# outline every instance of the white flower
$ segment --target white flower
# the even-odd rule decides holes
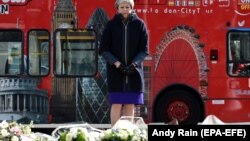
[[[89,135],[89,141],[100,141],[100,139],[101,133],[95,132],[90,132]]]
[[[105,134],[101,135],[101,138],[106,139],[108,139],[112,137],[113,129],[108,129],[103,133]]]
[[[141,141],[141,137],[139,136],[132,136],[131,141]]]
[[[74,127],[70,129],[69,133],[72,134],[73,138],[76,138],[77,136],[78,128]]]
[[[128,140],[129,134],[129,132],[127,130],[121,129],[122,130],[118,130],[117,136],[122,140]]]
[[[147,131],[146,130],[142,130],[140,134],[140,135],[142,138],[147,140],[148,136]]]
[[[1,130],[1,134],[4,138],[5,137],[11,134],[5,129],[3,129]]]
[[[5,120],[0,123],[0,127],[4,129],[8,127],[9,126],[8,122],[6,122]]]
[[[66,137],[66,141],[72,141],[73,139],[73,135],[70,131],[69,133],[67,133]]]
[[[31,128],[29,126],[25,126],[23,129],[23,134],[31,134]]]
[[[11,139],[11,141],[19,141],[19,138],[16,136],[12,136]]]

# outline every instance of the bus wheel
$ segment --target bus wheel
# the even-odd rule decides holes
[[[164,94],[157,102],[154,110],[155,112],[155,118],[154,116],[155,122],[163,122],[167,123],[175,119],[177,119],[180,125],[181,124],[196,124],[201,120],[202,116],[202,108],[197,98],[195,97],[187,91],[179,90],[173,90],[175,91],[170,91]]]

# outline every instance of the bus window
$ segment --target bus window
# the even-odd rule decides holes
[[[80,76],[84,77],[93,76],[97,73],[97,60],[98,62],[97,54],[97,50],[95,33],[93,31],[81,30],[59,30],[55,32],[55,39],[54,44],[55,42],[54,55],[54,74],[58,76]]]
[[[250,32],[244,31],[240,30],[242,31],[232,31],[228,33],[228,74],[232,76],[250,76]]]
[[[49,57],[50,51],[49,53],[50,47],[50,41],[49,32],[44,30],[31,30],[28,34],[28,74],[34,76],[44,76],[49,74]]]
[[[13,76],[20,75],[22,72],[22,49],[22,32],[18,30],[0,30],[0,60],[2,60],[4,61],[0,61],[2,67],[0,69],[0,75],[3,76]]]

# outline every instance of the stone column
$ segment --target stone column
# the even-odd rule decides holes
[[[24,93],[23,98],[23,105],[24,107],[23,106],[23,111],[27,111],[26,106],[26,95]]]
[[[20,111],[20,103],[19,94],[17,94],[17,111]]]

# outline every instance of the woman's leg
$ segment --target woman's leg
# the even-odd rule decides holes
[[[134,116],[134,108],[135,108],[134,104],[125,104],[123,107],[123,116]]]
[[[111,109],[110,115],[111,121],[111,126],[112,126],[117,122],[121,115],[122,104],[112,104]]]

